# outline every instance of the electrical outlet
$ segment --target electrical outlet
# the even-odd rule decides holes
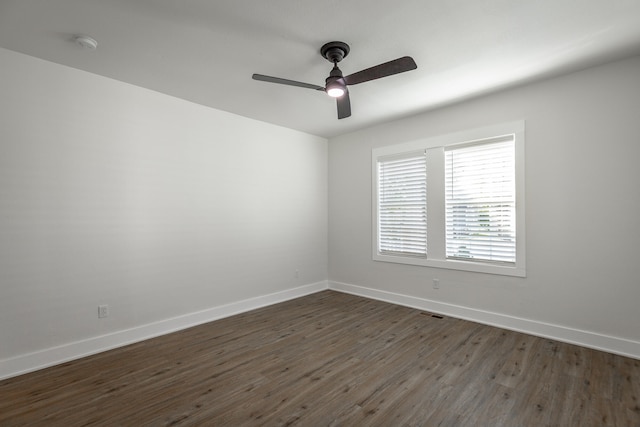
[[[105,318],[109,316],[109,306],[105,304],[106,305],[99,305],[98,308],[98,318]]]
[[[295,278],[299,278],[299,270],[295,270],[294,276]]]
[[[440,287],[440,283],[439,279],[433,279],[433,289],[439,289]]]

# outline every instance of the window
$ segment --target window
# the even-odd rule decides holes
[[[449,147],[445,149],[445,196],[446,218],[446,255],[448,259],[460,259],[493,262],[516,263],[515,238],[515,148],[513,135],[460,147]]]
[[[507,124],[402,144],[374,149],[372,158],[373,190],[373,256],[374,260],[525,277],[524,238],[524,121]]]
[[[378,162],[379,190],[379,249],[380,253],[422,257],[427,256],[426,239],[426,163],[424,152],[419,152],[398,158],[392,157]]]

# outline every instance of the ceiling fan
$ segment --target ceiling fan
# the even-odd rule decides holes
[[[326,79],[324,87],[312,84],[253,73],[252,78],[256,80],[306,88],[325,92],[331,97],[336,98],[337,104],[338,120],[351,116],[351,108],[347,85],[354,85],[408,71],[416,69],[417,65],[411,57],[406,56],[368,68],[347,76],[343,75],[337,64],[349,54],[350,48],[345,42],[334,41],[321,46],[320,52],[323,57],[333,64],[333,68]]]

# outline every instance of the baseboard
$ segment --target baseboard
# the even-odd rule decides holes
[[[159,336],[248,311],[318,292],[328,288],[328,281],[322,281],[316,283],[223,305],[129,329],[70,343],[47,349],[6,359],[0,361],[0,380],[16,376],[101,352]]]
[[[637,359],[640,359],[640,342],[552,324],[491,312],[395,293],[344,283],[329,281],[329,289],[409,307],[506,329],[577,345]]]

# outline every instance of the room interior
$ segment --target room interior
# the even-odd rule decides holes
[[[640,360],[640,266],[637,259],[640,159],[640,3],[635,1],[487,2],[405,1],[397,3],[283,1],[267,2],[146,1],[2,0],[0,12],[0,379],[7,379],[72,360],[329,289],[625,356]],[[526,276],[519,277],[381,262],[372,260],[372,149],[504,123],[517,120],[525,121]],[[335,102],[322,93],[251,80],[252,72],[322,85],[332,66],[318,53],[321,46],[332,39],[348,42],[352,50],[339,66],[347,74],[408,54],[415,59],[418,69],[349,88],[353,116],[337,120]],[[78,34],[96,39],[96,49],[77,44]]]

